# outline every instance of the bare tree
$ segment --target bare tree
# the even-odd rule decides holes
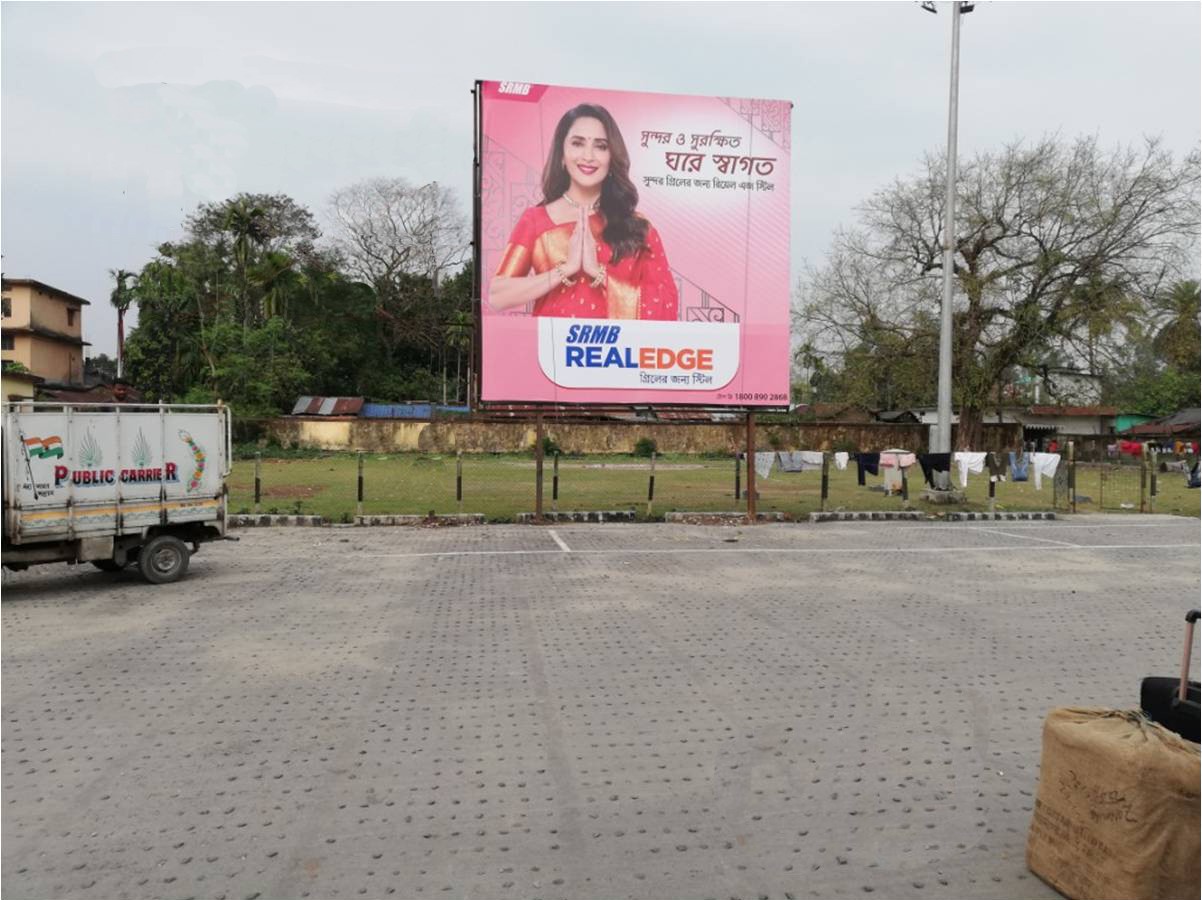
[[[471,246],[467,221],[452,190],[435,183],[415,187],[402,178],[377,178],[360,182],[335,192],[329,200],[330,233],[333,246],[349,271],[358,279],[372,287],[377,297],[377,312],[391,344],[406,343],[427,347],[429,351],[441,350],[445,316],[438,306],[439,287],[444,277],[467,262]]]
[[[1154,139],[1139,147],[1104,152],[1093,137],[1065,144],[1051,137],[1029,146],[1019,141],[996,154],[980,154],[960,169],[955,240],[954,390],[961,409],[961,441],[977,442],[982,411],[997,395],[1008,371],[1056,353],[1075,359],[1093,359],[1107,340],[1121,339],[1125,328],[1140,328],[1138,310],[1167,284],[1193,269],[1199,230],[1199,156],[1197,149],[1178,162]],[[860,207],[861,227],[837,232],[825,265],[805,273],[794,315],[800,333],[814,346],[837,352],[867,330],[892,329],[901,337],[938,321],[942,251],[944,160],[929,155],[919,176],[881,189]]]
[[[435,183],[414,187],[401,178],[377,178],[358,183],[335,192],[330,199],[329,208],[333,242],[351,271],[360,279],[384,294],[393,289],[402,275],[425,276],[437,283],[446,272],[462,265],[468,259],[469,239],[467,222],[452,191]]]

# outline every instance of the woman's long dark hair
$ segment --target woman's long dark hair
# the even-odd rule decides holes
[[[629,176],[630,157],[617,123],[604,107],[592,104],[581,104],[565,112],[556,127],[542,179],[543,206],[557,199],[568,191],[571,181],[563,159],[563,146],[571,125],[579,118],[595,118],[603,124],[609,144],[610,162],[608,174],[602,185],[599,205],[606,222],[602,235],[613,251],[611,262],[615,263],[624,257],[635,255],[644,245],[649,223],[635,213],[638,201],[638,191]]]

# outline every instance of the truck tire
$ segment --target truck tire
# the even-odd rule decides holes
[[[90,561],[93,566],[102,571],[110,573],[115,573],[123,570],[125,566],[118,564],[114,559],[99,559]]]
[[[179,580],[187,571],[190,555],[186,544],[178,538],[171,535],[160,535],[153,538],[140,548],[138,555],[138,566],[143,577],[152,584],[164,584]]]

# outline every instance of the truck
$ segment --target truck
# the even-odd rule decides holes
[[[3,404],[3,566],[13,571],[48,562],[90,563],[105,572],[119,572],[132,565],[151,584],[172,583],[185,575],[192,554],[205,542],[226,539],[227,477],[230,471],[232,448],[230,409],[223,405],[65,403],[21,400]]]

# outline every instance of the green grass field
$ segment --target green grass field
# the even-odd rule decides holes
[[[456,457],[424,454],[365,455],[365,514],[483,513],[490,521],[512,521],[519,513],[533,511],[535,504],[535,466],[532,454],[496,455],[463,455],[463,505],[456,503]],[[333,453],[325,456],[262,460],[262,512],[317,514],[333,521],[350,521],[356,510],[357,458],[354,453]],[[636,510],[641,518],[647,515],[649,459],[612,455],[560,458],[559,499],[553,503],[560,510]],[[652,519],[668,511],[742,511],[746,500],[735,500],[734,460],[667,454],[657,458]],[[1140,479],[1138,467],[1077,466],[1077,495],[1079,512],[1139,511]],[[769,479],[757,479],[760,511],[779,511],[795,518],[820,509],[820,472],[784,473],[775,470]],[[828,509],[885,511],[907,508],[902,498],[869,489],[883,480],[869,476],[865,487],[858,487],[854,463],[841,473],[831,466]],[[1067,510],[1063,493],[1055,507],[1051,479],[1045,479],[1040,492],[1030,483],[998,483],[996,501],[998,511]],[[1200,492],[1187,490],[1180,473],[1160,474],[1154,512],[1200,516]],[[254,504],[254,460],[238,460],[229,481],[231,512],[252,512]],[[966,505],[949,509],[987,510],[988,479],[970,475]],[[934,513],[949,510],[922,501],[921,473],[914,468],[909,507]],[[548,457],[544,474],[544,509],[552,509],[552,464]]]

